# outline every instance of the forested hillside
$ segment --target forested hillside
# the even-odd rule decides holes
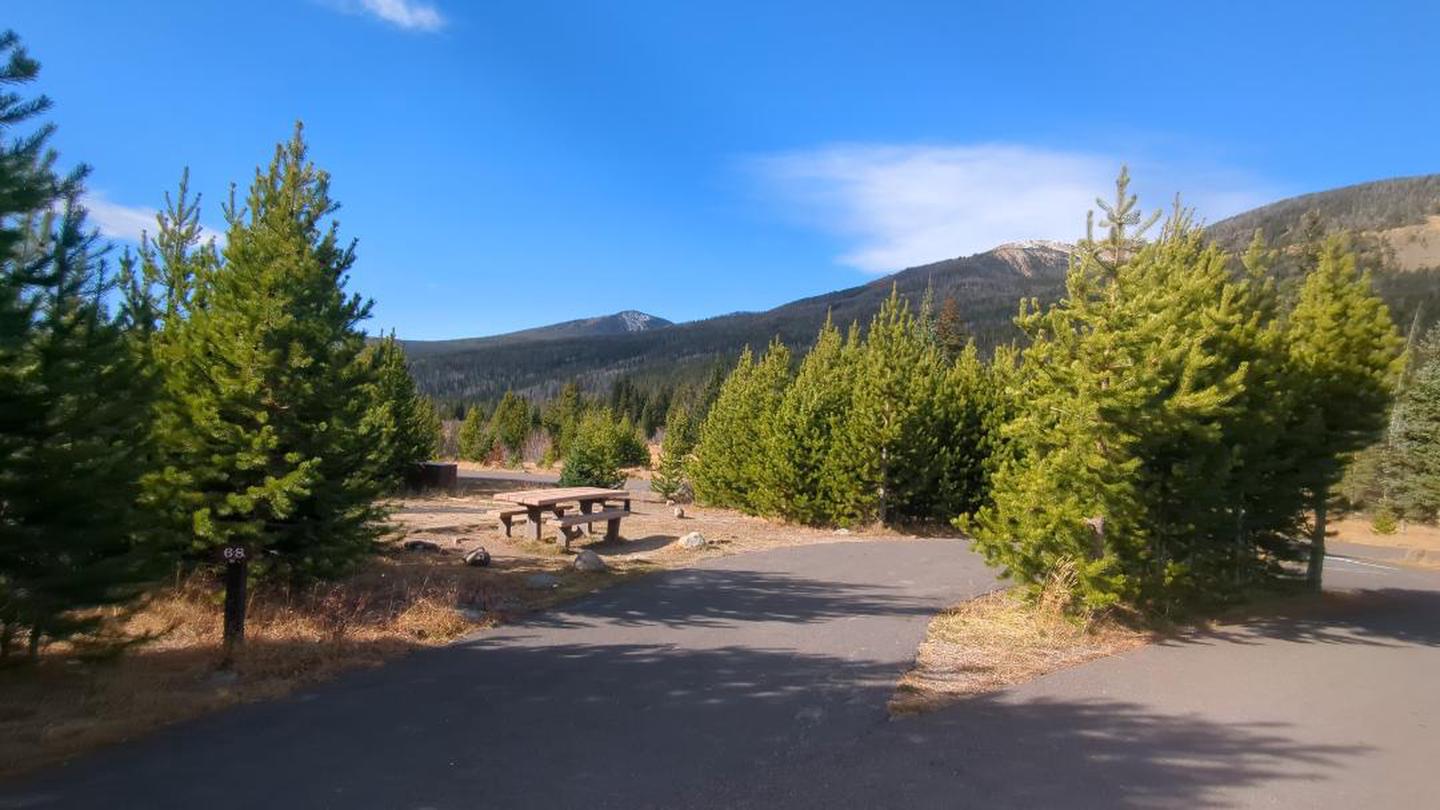
[[[539,340],[515,340],[516,335],[470,341],[406,343],[419,386],[432,396],[448,400],[490,401],[512,389],[532,399],[546,399],[571,379],[592,391],[604,391],[618,376],[629,376],[642,386],[654,381],[677,384],[700,379],[719,359],[730,363],[743,346],[762,347],[776,336],[796,348],[808,346],[829,312],[838,325],[868,321],[895,287],[915,301],[931,286],[937,307],[953,296],[968,329],[986,346],[1018,336],[1012,323],[1019,298],[1034,296],[1047,301],[1059,296],[1069,256],[1065,245],[1031,242],[1002,246],[988,252],[911,268],[860,286],[799,300],[765,312],[733,314],[641,332]]]
[[[838,325],[869,321],[894,286],[915,302],[932,286],[936,308],[952,296],[964,323],[983,351],[1019,336],[1013,322],[1021,298],[1036,297],[1043,303],[1055,300],[1063,291],[1069,248],[1063,244],[1038,241],[1003,245],[987,252],[911,268],[864,285],[800,300],[764,312],[731,314],[694,322],[637,331],[596,331],[583,326],[603,319],[574,322],[488,338],[405,343],[418,383],[427,394],[444,400],[493,402],[510,389],[536,400],[546,400],[572,379],[591,392],[605,392],[618,377],[627,377],[643,390],[695,383],[721,361],[731,363],[745,345],[758,349],[776,337],[798,350],[808,347],[829,311]],[[1440,316],[1440,174],[1367,183],[1283,200],[1210,225],[1206,234],[1238,258],[1258,228],[1278,251],[1272,272],[1282,280],[1282,295],[1296,294],[1305,244],[1317,245],[1327,233],[1350,231],[1363,266],[1376,268],[1375,286],[1391,308],[1394,320],[1407,328],[1420,312],[1422,328]]]

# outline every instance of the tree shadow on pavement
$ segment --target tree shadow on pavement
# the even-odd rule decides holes
[[[1304,643],[1359,645],[1379,647],[1396,647],[1405,645],[1440,646],[1440,591],[1393,588],[1347,591],[1330,591],[1318,595],[1310,594],[1260,602],[1247,615],[1234,620],[1165,640],[1163,644],[1185,645],[1216,643],[1257,644],[1267,639]]]
[[[617,586],[564,608],[528,618],[524,625],[553,628],[579,626],[599,623],[632,626],[654,625],[715,627],[763,622],[803,623],[868,616],[932,616],[943,607],[934,600],[907,596],[904,588],[829,581],[769,572],[689,569],[658,573],[644,580],[643,590]]]
[[[1222,794],[1234,790],[1271,790],[1281,781],[1314,781],[1368,750],[1365,746],[1309,743],[1291,740],[1283,723],[1219,723],[1198,716],[1160,714],[1133,703],[1109,700],[1018,699],[989,695],[937,714],[896,722],[870,738],[859,740],[840,757],[829,757],[826,768],[846,777],[830,802],[793,801],[802,806],[858,807],[871,806],[1025,808],[1047,807],[1135,808],[1227,806],[1233,799]],[[770,779],[786,780],[783,774],[771,773]]]

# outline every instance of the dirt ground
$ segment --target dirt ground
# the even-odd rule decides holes
[[[0,669],[0,777],[22,772],[240,702],[273,698],[355,668],[373,666],[424,647],[444,644],[544,608],[658,570],[683,567],[708,558],[796,544],[907,537],[891,531],[840,532],[779,524],[733,512],[685,505],[683,518],[653,496],[632,500],[632,515],[623,521],[620,541],[603,542],[603,524],[595,537],[582,537],[565,552],[554,541],[557,531],[546,524],[541,543],[527,540],[523,519],[514,524],[514,538],[506,538],[495,514],[494,491],[468,488],[461,493],[404,499],[394,503],[393,528],[381,553],[346,580],[299,590],[257,586],[250,595],[246,645],[230,670],[221,672],[221,595],[215,579],[199,574],[158,589],[134,615],[116,618],[128,635],[149,639],[124,649],[96,644],[51,645],[36,665]],[[588,573],[573,569],[574,554],[588,547],[608,563],[606,572]],[[700,531],[709,543],[698,551],[679,548],[674,541],[691,531]],[[482,545],[492,557],[489,567],[466,566],[463,554]],[[403,542],[419,539],[435,542],[440,551],[405,551]],[[535,574],[550,574],[555,580],[543,586],[529,581]]]
[[[1336,539],[1346,542],[1379,547],[1402,549],[1406,551],[1405,562],[1426,566],[1440,566],[1440,526],[1405,522],[1392,534],[1381,534],[1374,531],[1369,518],[1362,516],[1348,516],[1332,522],[1331,529]]]

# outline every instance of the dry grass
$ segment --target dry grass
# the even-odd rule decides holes
[[[950,608],[932,620],[913,667],[902,679],[888,705],[892,716],[920,713],[945,707],[973,695],[990,692],[1037,678],[1042,675],[1141,646],[1155,637],[1112,615],[1075,616],[1064,611],[1063,575],[1053,580],[1037,601],[1026,600],[1014,589],[993,592]]]

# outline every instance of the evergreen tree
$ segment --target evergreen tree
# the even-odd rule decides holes
[[[1093,608],[1123,599],[1157,607],[1207,593],[1233,559],[1234,457],[1227,437],[1244,433],[1246,413],[1236,407],[1252,374],[1247,355],[1255,350],[1246,326],[1257,322],[1228,273],[1225,254],[1206,246],[1185,210],[1177,207],[1157,243],[1142,247],[1116,239],[1108,246],[1081,252],[1067,279],[1067,297],[1046,311],[1023,306],[1020,322],[1032,342],[1024,354],[1015,415],[1004,427],[1004,437],[1012,444],[994,478],[993,502],[965,524],[974,531],[978,549],[1022,582],[1042,582],[1056,569],[1074,569],[1077,600]],[[1112,259],[1133,249],[1122,263]]]
[[[773,342],[757,364],[747,348],[735,369],[722,385],[710,412],[702,424],[692,474],[696,498],[705,503],[736,508],[753,513],[765,506],[762,485],[766,473],[768,434],[790,376],[790,352],[779,340]]]
[[[94,608],[132,601],[154,574],[155,550],[140,541],[142,516],[133,508],[149,461],[152,378],[122,326],[102,302],[113,287],[101,258],[102,251],[80,202],[88,169],[83,166],[63,176],[54,171],[56,157],[49,144],[54,127],[41,125],[27,135],[16,132],[50,107],[45,97],[27,100],[14,93],[0,94],[0,657],[7,656],[22,637],[33,657],[43,642],[97,629],[101,620]],[[39,70],[11,31],[0,35],[0,84],[15,85],[33,81]]]
[[[834,489],[826,479],[837,431],[845,427],[851,401],[849,378],[843,363],[847,358],[840,332],[827,317],[810,352],[805,357],[793,382],[786,391],[775,416],[767,450],[769,461],[761,488],[770,500],[767,511],[800,523],[819,524],[835,522],[841,515],[841,508],[833,500]]]
[[[459,430],[459,454],[462,459],[483,463],[489,459],[494,446],[494,438],[490,431],[479,407],[471,405],[467,410]]]
[[[958,302],[954,295],[947,295],[942,304],[935,326],[936,338],[942,351],[947,359],[952,360],[960,356],[973,337],[960,312]]]
[[[942,449],[949,438],[941,418],[940,400],[945,378],[945,364],[923,321],[912,315],[908,304],[893,287],[890,297],[873,318],[862,345],[854,351],[850,379],[852,396],[845,424],[838,437],[829,472],[842,522],[933,517],[943,468]]]
[[[626,478],[619,469],[626,464],[623,456],[625,439],[621,420],[616,418],[608,408],[588,411],[581,418],[575,435],[566,455],[559,483],[563,486],[586,486],[620,488]]]
[[[1330,489],[1340,479],[1346,457],[1380,438],[1399,366],[1400,337],[1383,302],[1373,293],[1369,273],[1358,273],[1355,259],[1341,236],[1331,236],[1320,247],[1316,266],[1305,278],[1298,301],[1286,324],[1285,340],[1298,401],[1293,429],[1302,444],[1297,462],[1306,471],[1313,518],[1308,578],[1315,588],[1321,584]]]
[[[583,404],[578,385],[572,381],[562,388],[560,394],[548,403],[542,413],[541,424],[551,439],[551,455],[556,459],[564,457],[578,425],[582,412]]]
[[[433,404],[418,393],[399,343],[392,334],[367,347],[363,360],[370,364],[373,377],[370,393],[371,401],[365,417],[364,428],[370,435],[372,463],[375,476],[393,488],[407,480],[421,463],[430,460],[437,452],[440,436],[439,421]]]
[[[671,407],[666,419],[664,436],[662,440],[659,464],[651,483],[654,490],[669,500],[684,495],[691,489],[686,469],[698,439],[699,426],[692,417],[688,406],[682,402],[675,402]]]
[[[243,207],[232,198],[226,209],[227,239],[219,263],[196,278],[188,319],[166,329],[168,350],[161,442],[167,467],[154,486],[153,501],[165,505],[196,553],[227,544],[250,544],[263,574],[279,571],[293,578],[336,575],[373,549],[382,513],[375,501],[386,484],[372,472],[371,435],[364,427],[375,370],[361,358],[366,342],[357,325],[369,314],[370,304],[343,289],[355,252],[340,242],[326,173],[313,166],[298,125],[291,140],[278,146],[267,170],[258,170]]]
[[[1440,326],[1432,329],[1417,355],[1417,369],[1409,381],[1396,408],[1397,426],[1393,450],[1394,462],[1390,470],[1395,494],[1395,505],[1405,518],[1420,521],[1435,521],[1440,515]]]
[[[489,432],[505,451],[511,463],[518,463],[520,454],[531,429],[531,416],[528,402],[511,391],[507,391],[492,416]]]

